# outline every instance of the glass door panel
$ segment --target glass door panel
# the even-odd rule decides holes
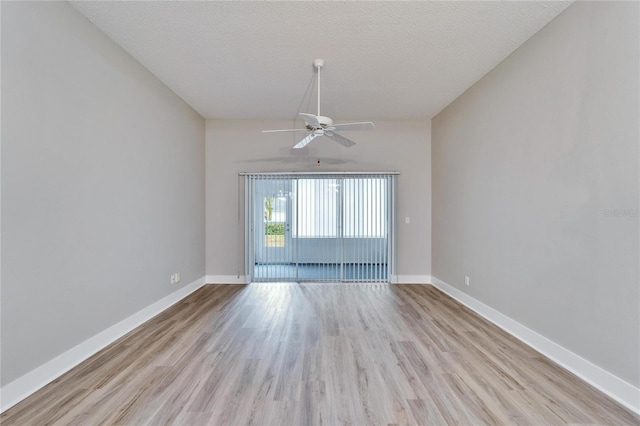
[[[391,274],[389,252],[392,246],[390,231],[393,227],[393,200],[392,196],[393,182],[391,176],[369,175],[351,176],[304,175],[290,176],[275,175],[256,178],[251,182],[252,193],[250,197],[253,210],[252,233],[252,277],[253,281],[368,282],[388,282]]]
[[[254,272],[254,279],[261,281],[285,281],[296,280],[296,270],[294,260],[294,249],[291,236],[291,179],[266,179],[255,182],[254,209],[254,220],[255,244],[254,255],[255,259]]]

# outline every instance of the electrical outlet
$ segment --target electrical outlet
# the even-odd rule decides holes
[[[181,279],[180,272],[178,272],[174,274],[175,276],[175,281],[176,283],[180,282]]]
[[[465,276],[465,285],[468,286],[470,285],[470,280],[469,276]]]
[[[170,282],[171,284],[175,284],[176,283],[175,278],[175,274],[172,274],[170,277]]]

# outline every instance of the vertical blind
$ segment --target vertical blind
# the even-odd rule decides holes
[[[280,173],[266,174],[244,174],[245,184],[245,264],[252,281],[375,282],[389,282],[394,270],[395,173],[293,174]]]

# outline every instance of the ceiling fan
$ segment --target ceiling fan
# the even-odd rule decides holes
[[[317,115],[305,113],[298,114],[305,121],[305,128],[297,129],[263,130],[263,133],[278,132],[311,132],[294,146],[296,149],[304,147],[316,138],[320,136],[324,136],[346,147],[351,147],[357,143],[337,133],[337,131],[370,130],[374,129],[374,122],[359,122],[339,124],[333,124],[333,120],[328,117],[320,115],[320,74],[325,62],[321,59],[316,59],[313,64],[318,73],[318,85],[317,83],[318,93],[317,99],[318,105],[318,111]]]

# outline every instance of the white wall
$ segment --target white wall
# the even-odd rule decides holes
[[[433,275],[512,318],[636,387],[640,384],[640,349],[639,196],[639,7],[638,2],[576,2],[442,112],[433,121]],[[623,209],[622,217],[610,216],[610,210]],[[471,277],[470,287],[463,285],[465,274]]]
[[[204,120],[180,99],[65,2],[2,2],[2,228],[1,373],[3,386],[138,311],[204,275]],[[181,285],[170,285],[169,276],[175,271],[181,271]]]
[[[242,275],[244,271],[244,225],[243,206],[239,204],[238,196],[243,184],[238,178],[238,172],[312,171],[398,171],[397,200],[397,213],[399,217],[397,228],[397,275],[430,275],[431,224],[430,163],[430,121],[410,121],[376,122],[376,130],[368,132],[352,132],[347,135],[358,143],[353,148],[345,148],[326,138],[319,138],[302,150],[291,149],[299,135],[285,134],[262,134],[261,129],[291,128],[292,121],[207,120],[206,128],[207,212],[207,275],[228,276]],[[406,216],[412,218],[409,224],[403,223]]]

